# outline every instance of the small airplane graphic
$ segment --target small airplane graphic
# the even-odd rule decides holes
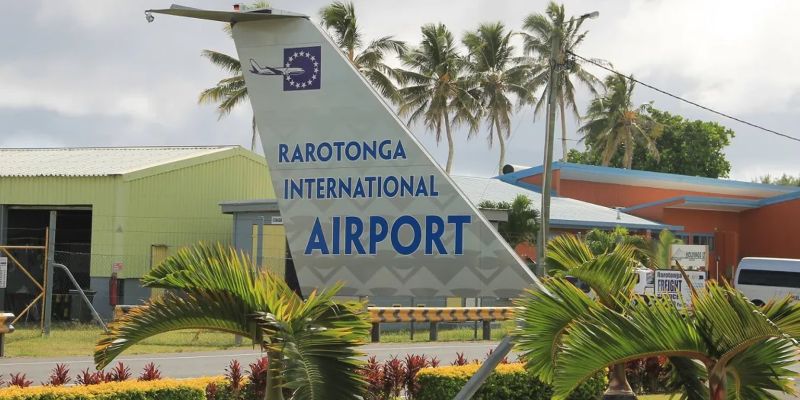
[[[250,72],[260,75],[273,75],[290,76],[301,75],[305,73],[305,71],[303,68],[293,67],[278,67],[262,66],[257,63],[254,59],[250,59]]]

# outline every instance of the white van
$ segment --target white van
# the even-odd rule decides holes
[[[760,306],[772,299],[792,295],[796,299],[800,298],[800,259],[761,258],[747,257],[741,260],[734,279],[734,286],[755,304]]]

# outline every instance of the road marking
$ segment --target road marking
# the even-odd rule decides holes
[[[496,347],[497,343],[479,343],[471,344],[444,345],[436,344],[409,346],[383,347],[379,345],[367,345],[362,348],[366,351],[400,351],[423,350],[456,349]],[[137,361],[154,361],[222,358],[260,356],[264,353],[258,352],[247,353],[229,354],[228,353],[218,354],[186,356],[153,357],[147,354],[125,358],[119,358],[115,360],[124,362]],[[0,367],[26,366],[35,365],[42,365],[58,363],[79,364],[92,364],[95,362],[90,359],[66,360],[52,360],[9,363],[0,363]]]
[[[148,355],[143,355],[137,358],[120,358],[114,360],[127,362],[130,361],[156,361],[171,360],[194,359],[221,358],[256,356],[262,355],[262,353],[257,353],[228,354],[208,355],[185,356],[163,357],[152,357]],[[4,363],[0,364],[0,367],[11,366],[34,365],[38,365],[58,363],[81,364],[93,364],[94,360],[61,360],[60,362],[57,360],[51,360],[47,361],[28,362],[12,363]]]
[[[445,346],[433,346],[435,345],[428,346],[406,347],[373,347],[365,346],[364,350],[371,351],[384,351],[407,350],[430,350],[447,349],[452,348],[454,349],[471,348],[496,347],[498,344],[488,343],[486,344],[457,345]]]

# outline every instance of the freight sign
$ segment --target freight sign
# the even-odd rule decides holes
[[[670,246],[671,258],[674,267],[678,262],[683,269],[698,269],[707,267],[708,253],[708,247],[705,245],[695,245],[675,244]]]
[[[655,294],[657,297],[664,296],[669,296],[677,306],[682,307],[684,304],[691,305],[691,297],[692,293],[691,288],[686,282],[681,272],[674,270],[655,270]],[[685,271],[690,280],[693,287],[698,290],[704,287],[706,278],[705,271]]]

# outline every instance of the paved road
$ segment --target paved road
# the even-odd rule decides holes
[[[220,375],[231,360],[236,359],[245,367],[250,363],[262,356],[260,351],[237,349],[233,350],[193,353],[159,354],[122,356],[117,359],[129,367],[136,376],[146,363],[153,362],[160,367],[163,377],[182,378],[201,376]],[[495,347],[497,343],[487,342],[443,342],[441,343],[411,343],[371,344],[364,347],[365,352],[382,360],[395,356],[403,357],[407,354],[423,354],[437,357],[443,365],[451,363],[458,352],[463,352],[468,359],[483,359],[489,350]],[[93,363],[90,357],[23,358],[6,358],[0,360],[0,375],[7,379],[8,374],[21,372],[26,374],[28,378],[38,384],[46,379],[51,369],[58,363],[64,363],[69,366],[73,380],[78,372],[87,368],[93,369]]]

